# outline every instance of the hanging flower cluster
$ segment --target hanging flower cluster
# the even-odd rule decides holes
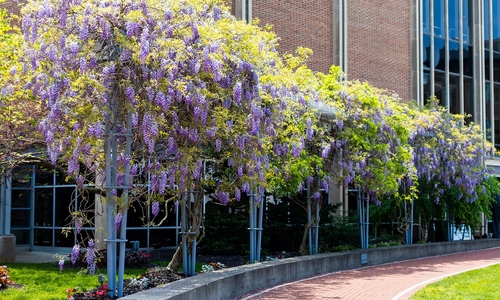
[[[332,160],[332,169],[333,179],[343,183],[345,187],[352,185],[360,188],[362,192],[367,193],[371,200],[375,202],[383,196],[389,194],[397,194],[401,185],[412,186],[416,177],[413,162],[413,154],[408,139],[411,133],[406,126],[412,121],[397,98],[382,91],[374,88],[365,83],[354,82],[338,83],[341,75],[338,68],[332,67],[331,72],[324,80],[322,91],[337,109],[337,118],[332,127],[329,144],[323,149],[322,158]]]
[[[431,101],[425,108],[413,111],[415,121],[410,140],[411,145],[414,149],[414,163],[416,167],[418,178],[434,185],[434,196],[437,203],[444,194],[446,189],[450,189],[452,186],[458,189],[458,200],[462,199],[470,203],[478,199],[477,189],[487,178],[489,174],[483,161],[493,154],[494,147],[486,141],[479,126],[474,124],[465,124],[465,118],[461,115],[454,115],[446,112],[444,108],[438,106],[435,102]]]

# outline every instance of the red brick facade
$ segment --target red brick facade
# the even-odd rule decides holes
[[[332,11],[332,0],[268,0],[264,1],[260,0],[254,0],[252,3],[252,19],[259,19],[262,25],[270,24],[273,25],[273,30],[280,39],[278,50],[281,54],[288,53],[294,53],[296,48],[300,46],[313,49],[313,54],[308,63],[309,67],[315,71],[328,72],[329,68],[332,64],[333,60]]]
[[[396,92],[404,101],[411,100],[411,71],[410,0],[348,0],[348,13],[347,30],[348,42],[347,46],[348,52],[347,61],[349,79],[357,79],[368,82],[374,86]]]
[[[411,44],[410,29],[410,0],[348,0],[347,5],[347,73],[349,79],[357,79],[368,82],[377,87],[387,89],[396,93],[404,100],[411,100],[411,63],[410,48]],[[278,50],[282,53],[292,53],[297,46],[312,48],[313,52],[309,66],[316,71],[328,72],[329,67],[333,62],[333,45],[339,41],[333,41],[333,9],[331,0],[306,0],[302,1],[286,0],[271,0],[267,1],[252,1],[252,17],[261,20],[262,25],[273,24],[273,29],[281,39]]]

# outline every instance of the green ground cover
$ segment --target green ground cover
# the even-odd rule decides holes
[[[500,264],[499,264],[488,267],[470,271],[455,275],[429,285],[415,294],[409,299],[414,300],[431,299],[448,300],[458,300],[462,299],[471,300],[498,299],[500,294]]]
[[[19,288],[13,287],[4,290],[0,290],[0,299],[7,300],[33,300],[66,299],[68,295],[67,289],[72,289],[78,287],[80,291],[90,290],[99,286],[98,275],[91,276],[87,274],[79,274],[80,269],[68,267],[64,268],[62,272],[59,272],[57,263],[29,264],[31,263],[10,263],[8,267],[10,274],[10,278],[17,284],[23,285]],[[125,269],[125,278],[136,277],[146,271],[146,268],[132,269]],[[106,269],[99,269],[96,273],[106,274]]]

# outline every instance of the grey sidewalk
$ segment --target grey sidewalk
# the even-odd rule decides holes
[[[38,252],[34,252],[22,250],[17,250],[15,260],[16,263],[45,263],[52,262],[56,263],[60,260],[56,257],[55,258],[56,253]],[[65,255],[65,258],[69,259],[69,257],[67,257],[67,253],[61,254],[63,253],[58,253],[61,255]],[[0,260],[0,264],[2,263]]]

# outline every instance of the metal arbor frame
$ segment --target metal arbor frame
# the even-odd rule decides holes
[[[259,262],[261,261],[261,250],[262,236],[263,226],[262,228],[263,220],[263,211],[265,198],[264,195],[260,195],[252,191],[250,192],[249,203],[250,208],[249,215],[249,227],[248,229],[250,233],[250,263]]]
[[[110,116],[106,121],[105,127],[106,131],[106,164],[105,168],[106,180],[105,184],[106,194],[106,209],[107,239],[105,239],[107,250],[107,264],[108,286],[108,292],[111,297],[115,297],[117,287],[118,289],[117,297],[123,297],[123,286],[125,259],[126,230],[127,224],[127,211],[123,211],[119,235],[118,237],[118,231],[115,227],[115,214],[117,211],[117,205],[114,199],[119,189],[123,192],[121,193],[125,207],[128,202],[128,196],[130,188],[130,165],[126,164],[124,170],[123,186],[118,186],[117,179],[118,138],[118,136],[125,136],[126,143],[125,148],[125,153],[126,157],[130,157],[131,152],[132,120],[132,113],[127,111],[126,118],[127,129],[125,134],[118,134],[117,129],[115,125],[119,117],[119,105],[117,96],[116,86],[115,90],[110,100],[111,112]],[[117,265],[116,254],[117,256],[117,244],[119,244],[118,267],[118,274],[116,273]],[[115,277],[118,275],[118,283]]]

